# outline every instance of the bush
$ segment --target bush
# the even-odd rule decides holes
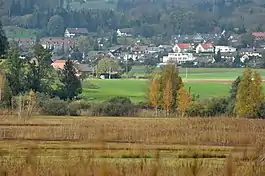
[[[46,115],[52,115],[59,116],[68,115],[69,110],[68,107],[68,103],[65,101],[55,98],[52,98],[54,99],[46,100],[43,104],[43,108],[42,106],[41,112]]]
[[[109,100],[102,103],[96,105],[91,108],[91,112],[93,116],[135,116],[137,112],[137,109],[130,99],[126,97],[114,97]]]
[[[197,116],[203,117],[218,116],[225,114],[228,106],[228,100],[225,98],[211,98],[211,99],[200,101],[193,102],[187,110],[187,115],[192,117]]]
[[[80,101],[74,101],[69,104],[69,115],[74,116],[80,116],[83,110],[86,110],[90,108],[90,104],[89,104],[83,100],[78,100]]]

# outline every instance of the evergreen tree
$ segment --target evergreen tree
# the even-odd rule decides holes
[[[27,80],[28,86],[28,90],[32,89],[33,91],[37,92],[41,92],[50,93],[51,91],[51,86],[53,83],[54,79],[52,74],[51,59],[51,54],[39,44],[38,44],[33,47],[34,53],[33,52],[34,58],[29,61],[28,66]]]
[[[233,111],[235,107],[236,98],[239,84],[241,80],[241,77],[238,76],[234,82],[233,81],[232,86],[230,90],[229,102],[227,110],[228,114],[233,114]]]
[[[7,69],[6,78],[7,80],[13,96],[15,96],[23,92],[25,87],[24,86],[25,81],[24,76],[25,75],[24,62],[20,57],[19,59],[19,52],[17,48],[12,48],[8,51],[7,60]]]
[[[239,68],[241,66],[242,62],[241,63],[239,52],[237,52],[237,55],[236,55],[232,65],[234,68]]]
[[[6,53],[8,49],[8,41],[2,26],[2,24],[0,20],[0,57],[1,57],[6,54]]]
[[[60,76],[60,80],[62,84],[61,88],[60,89],[60,98],[67,100],[68,99],[72,100],[73,99],[79,94],[83,91],[82,90],[81,82],[76,75],[76,71],[75,69],[72,61],[68,60],[65,64],[64,69],[61,71]]]
[[[217,63],[222,62],[221,54],[220,50],[218,50],[214,57],[215,62]]]

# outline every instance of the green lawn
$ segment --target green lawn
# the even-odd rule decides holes
[[[109,98],[117,96],[125,96],[130,98],[134,102],[146,101],[145,100],[147,89],[147,80],[127,80],[123,79],[121,80],[91,80],[83,82],[83,94],[82,94],[84,98],[90,101],[94,101],[99,102],[106,100]],[[189,90],[189,86],[192,94],[200,95],[200,98],[219,97],[228,95],[229,90],[230,88],[230,84],[220,83],[185,83],[185,87]],[[92,87],[89,82],[96,86],[97,87]]]
[[[187,71],[187,77],[191,79],[235,79],[239,76],[243,74],[242,73],[244,69],[242,68],[188,68]],[[136,76],[142,76],[145,74],[144,67],[145,66],[134,66],[131,71]],[[179,71],[180,75],[184,78],[186,78],[186,68],[180,68]],[[252,69],[258,71],[265,80],[265,69]],[[158,67],[156,70],[160,70]]]

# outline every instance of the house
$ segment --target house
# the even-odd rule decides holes
[[[78,77],[82,75],[83,74],[92,74],[93,70],[93,66],[92,68],[89,64],[81,64],[78,63],[74,64],[74,66],[75,70],[76,68],[77,75]]]
[[[19,47],[31,47],[35,45],[36,43],[36,42],[35,38],[8,38],[8,42],[11,43],[17,44]]]
[[[69,38],[73,38],[79,36],[87,35],[88,34],[88,30],[85,28],[67,28],[65,31],[64,37]]]
[[[122,51],[124,50],[124,47],[120,45],[112,47],[109,48],[110,53],[114,56],[120,56]]]
[[[41,38],[40,40],[40,44],[46,49],[61,49],[68,50],[75,45],[74,44],[74,43],[72,39],[60,37],[58,38],[51,38],[47,37],[45,38]]]
[[[237,51],[237,49],[233,47],[229,46],[215,46],[215,52],[216,54],[219,50],[221,53],[232,53]]]
[[[181,64],[186,62],[189,61],[194,61],[196,59],[193,55],[192,53],[169,53],[168,56],[163,56],[163,63],[169,63],[167,62],[171,63],[173,62],[178,64],[181,65]]]
[[[245,55],[251,57],[262,57],[261,51],[260,53],[259,51],[261,50],[257,50],[254,48],[243,48],[240,50],[240,54],[243,55]]]
[[[195,50],[196,50],[196,53],[214,53],[214,45],[211,43],[206,43],[202,44],[198,44]]]
[[[117,35],[118,37],[131,36],[134,34],[134,29],[132,28],[124,28],[122,29],[118,29],[117,31]]]
[[[133,46],[131,49],[131,52],[135,54],[143,54],[147,53],[148,46],[146,45],[135,45],[137,46]]]
[[[68,60],[55,60],[55,62],[54,60],[52,64],[51,64],[55,70],[64,69],[64,66],[67,61]]]
[[[154,47],[148,47],[147,49],[147,53],[151,54],[156,53],[162,52],[165,50],[163,48],[152,46]]]
[[[173,51],[176,53],[191,52],[194,50],[194,45],[190,43],[179,43],[175,44],[175,46],[173,47]]]
[[[253,36],[255,40],[265,40],[265,32],[253,32],[252,35]]]

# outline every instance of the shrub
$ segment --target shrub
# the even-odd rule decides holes
[[[43,108],[42,106],[41,112],[46,115],[51,115],[60,116],[67,115],[69,111],[68,107],[68,103],[65,101],[55,98],[52,98],[54,99],[46,100],[43,104]]]
[[[209,99],[201,101],[197,101],[193,102],[187,110],[187,112],[186,112],[188,116],[199,116],[203,117],[218,116],[225,114],[226,114],[226,112],[228,104],[228,100],[225,98],[213,98]]]
[[[91,108],[91,112],[93,116],[135,116],[137,112],[137,109],[130,99],[126,97],[113,97],[115,98],[111,98],[111,99],[104,102],[96,105]]]
[[[74,101],[69,104],[69,115],[74,116],[80,116],[83,110],[86,110],[90,108],[90,104],[89,104],[83,100],[77,100],[79,101]]]

